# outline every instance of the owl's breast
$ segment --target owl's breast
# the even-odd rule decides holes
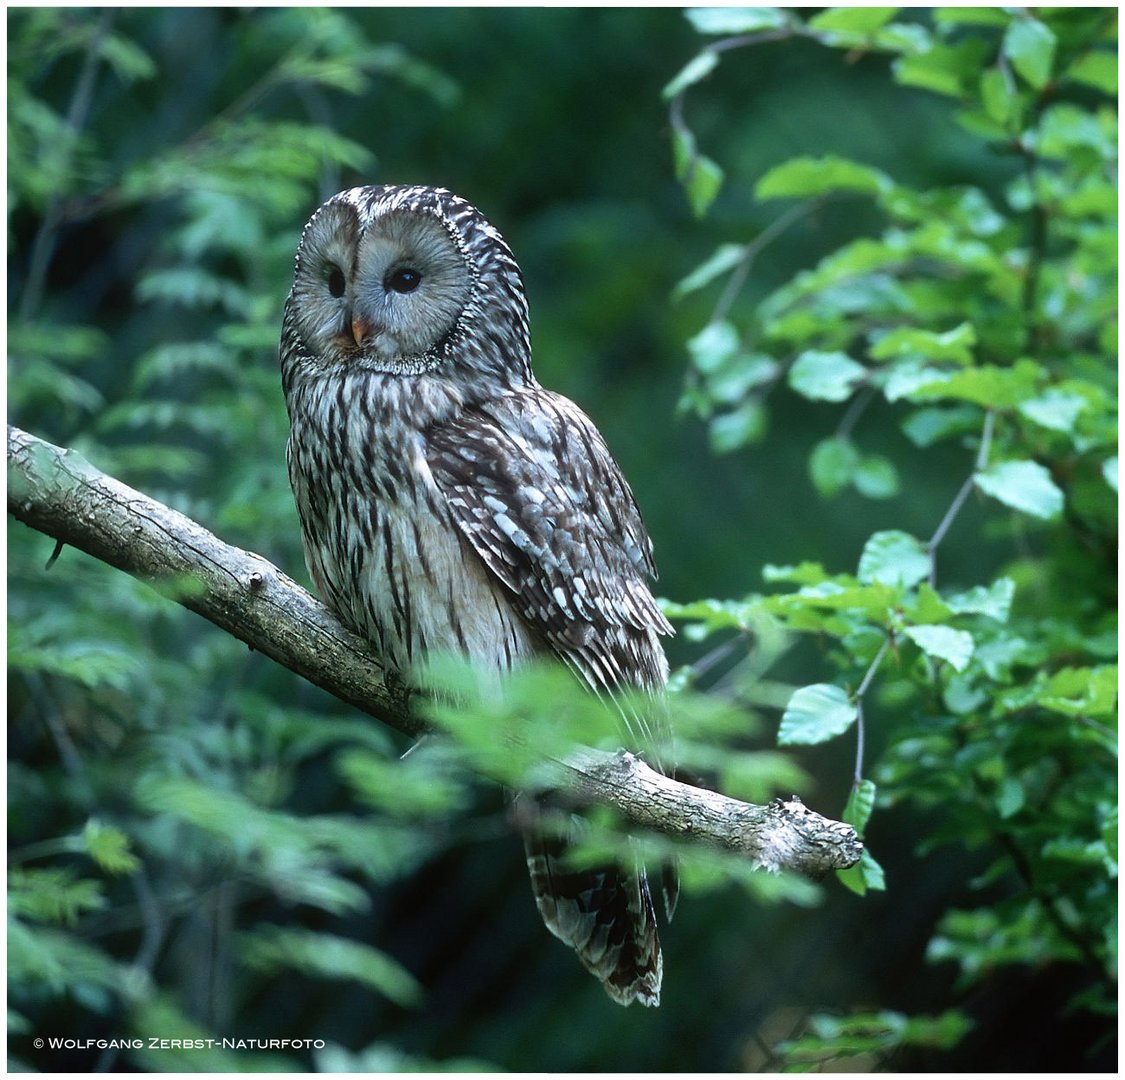
[[[307,566],[321,597],[347,626],[369,640],[386,664],[404,675],[430,655],[454,651],[486,669],[507,670],[540,647],[534,633],[511,606],[507,590],[462,537],[431,474],[423,450],[422,427],[405,421],[412,411],[380,400],[368,385],[363,395],[335,392],[304,403],[290,400],[291,430],[288,451],[290,477],[299,514]]]

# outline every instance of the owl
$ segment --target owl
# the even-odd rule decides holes
[[[595,693],[635,686],[659,694],[668,672],[660,638],[672,632],[646,583],[655,573],[650,542],[629,486],[592,421],[571,401],[540,386],[532,372],[528,309],[520,268],[499,232],[468,202],[444,189],[421,186],[365,186],[338,193],[318,209],[304,228],[296,256],[294,281],[284,311],[279,363],[291,427],[286,455],[309,572],[321,597],[347,626],[369,641],[388,669],[407,683],[429,653],[456,651],[482,670],[504,674],[534,656],[558,657]],[[565,862],[566,842],[536,829],[534,816],[521,815],[534,899],[548,929],[571,947],[616,1002],[659,1005],[662,961],[651,889],[641,865],[576,870]],[[664,901],[670,917],[675,891],[672,876],[665,873]]]

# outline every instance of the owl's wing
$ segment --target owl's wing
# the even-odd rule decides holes
[[[510,590],[513,606],[546,643],[596,690],[611,691],[620,686],[658,687],[666,681],[667,666],[658,637],[672,633],[645,580],[655,573],[650,542],[629,487],[594,424],[568,399],[538,387],[500,396],[426,432],[428,465],[457,525],[486,565]]]
[[[564,397],[534,387],[497,398],[427,432],[427,461],[455,522],[477,554],[510,592],[514,609],[596,693],[630,685],[655,690],[666,681],[667,667],[659,637],[673,632],[648,589],[647,578],[655,574],[650,542],[631,492],[597,429],[579,408]],[[523,828],[533,893],[547,927],[570,946],[616,1001],[660,1004],[661,951],[648,880],[643,865],[575,869],[566,862],[567,840],[546,835],[529,820]],[[650,718],[622,707],[622,717],[635,736],[657,754],[665,733],[650,731]],[[671,863],[661,876],[666,911],[671,918],[679,887]],[[526,814],[536,803],[524,803]]]

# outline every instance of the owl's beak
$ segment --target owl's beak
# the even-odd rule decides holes
[[[380,329],[376,324],[361,315],[355,315],[351,322],[351,328],[353,339],[357,347],[361,347],[366,340],[374,336]]]

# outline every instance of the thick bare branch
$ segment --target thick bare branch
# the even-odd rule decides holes
[[[363,640],[347,631],[323,605],[261,556],[227,545],[191,519],[100,472],[74,451],[63,449],[8,426],[8,506],[14,517],[35,529],[153,584],[175,582],[175,599],[253,647],[345,701],[406,734],[417,734],[423,725],[410,711],[405,691],[388,686],[383,671]],[[814,876],[858,862],[862,849],[851,827],[819,816],[794,799],[758,807],[664,777],[627,752],[611,755],[583,748],[561,767],[568,788],[582,800],[608,805],[633,824],[681,838],[700,839],[744,854],[764,868],[796,870]]]
[[[569,790],[582,799],[611,804],[625,820],[685,841],[699,839],[748,857],[756,867],[773,871],[787,869],[817,879],[835,869],[842,869],[857,863],[863,851],[853,826],[827,819],[809,809],[795,796],[787,800],[777,799],[765,806],[746,803],[666,777],[626,750],[608,754],[583,748],[559,764],[569,776]]]

